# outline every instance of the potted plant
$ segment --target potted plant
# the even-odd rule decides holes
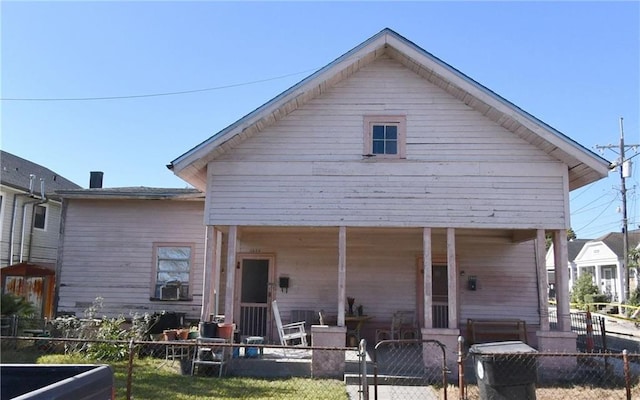
[[[198,326],[191,326],[189,329],[188,335],[188,339],[195,339],[199,337],[200,336],[200,332],[199,331]]]
[[[183,328],[177,330],[177,339],[180,340],[187,340],[190,330],[189,328]]]

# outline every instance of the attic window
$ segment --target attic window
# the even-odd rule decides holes
[[[400,159],[406,158],[406,116],[364,116],[364,156],[373,158]]]

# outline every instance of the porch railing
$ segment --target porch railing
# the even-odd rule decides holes
[[[267,336],[267,306],[263,304],[249,304],[240,306],[240,322],[239,326],[242,335],[251,336]]]
[[[432,307],[433,319],[433,328],[448,328],[448,319],[449,321],[448,314],[449,310],[448,309],[448,304],[444,302],[434,302]]]

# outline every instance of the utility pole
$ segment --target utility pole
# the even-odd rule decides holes
[[[620,190],[622,201],[622,226],[621,230],[623,235],[623,270],[625,274],[624,291],[624,302],[628,301],[630,297],[630,278],[629,261],[628,238],[627,196],[626,179],[631,176],[631,164],[630,160],[625,158],[625,152],[626,148],[632,148],[636,149],[640,144],[625,145],[624,136],[623,119],[621,116],[620,121],[620,139],[618,147],[619,157],[617,161],[611,164],[619,169],[621,184]],[[610,149],[615,152],[616,145],[596,146],[599,150]]]

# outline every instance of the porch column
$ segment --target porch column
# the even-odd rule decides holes
[[[225,323],[233,323],[234,321],[235,276],[237,246],[237,225],[229,226],[228,241],[226,276],[225,313]]]
[[[423,228],[423,277],[424,309],[424,324],[423,328],[433,328],[433,304],[432,281],[432,263],[431,228]]]
[[[577,276],[577,268],[573,262],[572,261],[568,263],[569,269],[569,279],[568,286],[570,289],[575,282],[576,282]]]
[[[448,305],[449,329],[458,329],[458,307],[457,303],[458,293],[458,280],[456,260],[455,229],[453,228],[447,228],[447,260],[448,282]]]
[[[213,253],[214,253],[213,249],[215,245],[214,229],[213,226],[207,225],[206,227],[205,244],[204,265],[202,277],[202,293],[201,306],[200,321],[209,321],[208,317],[211,312],[211,292],[213,271],[215,267],[214,264],[215,262]]]
[[[602,292],[602,275],[601,266],[596,264],[594,264],[594,275],[593,277],[595,280],[594,284],[598,287],[599,291]]]
[[[568,261],[567,242],[566,231],[562,230],[553,230],[554,260],[556,280],[556,291],[557,309],[558,331],[571,332],[568,281]]]
[[[546,269],[545,254],[546,254],[545,247],[545,230],[541,229],[537,229],[536,238],[534,242],[534,247],[538,281],[539,281],[538,288],[538,292],[540,323],[540,331],[548,331],[550,328],[549,324],[548,305],[548,277]]]
[[[625,303],[627,299],[626,300],[625,288],[627,287],[626,280],[625,266],[624,262],[617,261],[615,271],[617,275],[614,280],[616,287],[617,301],[621,303]],[[620,313],[622,310],[620,307]]]
[[[339,229],[338,258],[338,304],[337,325],[343,327],[345,326],[345,322],[346,280],[346,226],[340,226]]]
[[[214,228],[214,241],[215,245],[213,258],[214,257],[213,291],[214,295],[213,304],[213,313],[216,315],[220,314],[220,298],[219,300],[221,281],[221,275],[222,267],[221,263],[222,251],[222,232],[219,230]]]

